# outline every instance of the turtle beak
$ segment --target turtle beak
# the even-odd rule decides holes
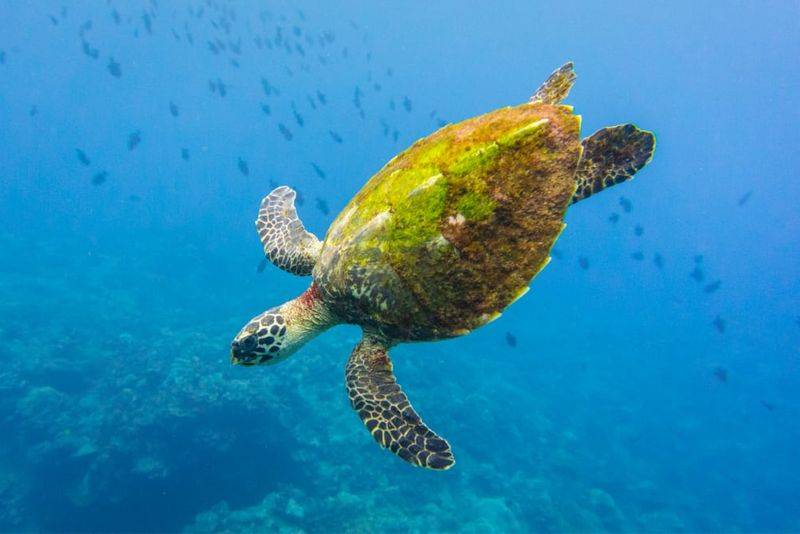
[[[244,350],[240,343],[233,341],[231,345],[231,355],[230,360],[232,365],[240,365],[244,364],[243,358],[242,358]]]
[[[239,335],[231,344],[231,363],[234,365],[242,365],[249,366],[255,364],[256,356],[254,352],[258,343],[258,337],[254,334],[246,334],[242,339]]]

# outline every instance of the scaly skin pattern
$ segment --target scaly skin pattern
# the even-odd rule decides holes
[[[581,152],[580,119],[569,106],[531,103],[505,108],[446,127],[419,141],[382,168],[347,205],[328,230],[314,275],[325,303],[343,320],[375,328],[388,338],[399,340],[432,340],[462,335],[496,318],[504,308],[526,291],[531,279],[547,264],[549,251],[562,230],[565,211],[576,188],[574,176]]]
[[[279,306],[269,309],[250,320],[235,338],[232,347],[232,363],[246,366],[277,363],[287,358],[299,349],[309,340],[339,322],[338,318],[334,316],[321,298],[317,285],[313,282],[308,289],[298,297]]]

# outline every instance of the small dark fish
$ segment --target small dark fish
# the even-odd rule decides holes
[[[630,200],[624,197],[620,197],[619,202],[619,204],[623,209],[626,213],[630,213],[632,209],[632,204]]]
[[[32,117],[36,116],[38,113],[38,108],[36,105],[32,105],[30,109],[29,110],[29,116]]]
[[[0,50],[0,64],[4,64],[6,61],[6,52],[2,50]]]
[[[329,130],[329,133],[332,139],[337,143],[341,144],[343,141],[342,137],[339,134],[332,130]]]
[[[325,215],[329,215],[330,211],[326,201],[325,200],[318,197],[316,199],[316,206],[319,211]]]
[[[743,195],[740,198],[737,203],[740,207],[745,205],[751,197],[752,195],[752,191],[748,191]]]
[[[82,35],[87,31],[92,29],[92,21],[89,19],[82,23],[79,29],[79,34]]]
[[[560,259],[564,258],[562,252],[554,247],[554,248],[551,249],[551,255],[556,259]]]
[[[138,129],[129,135],[127,146],[129,151],[133,150],[140,144],[141,140],[141,134]]]
[[[306,98],[309,105],[313,110],[316,110],[317,108],[317,103],[313,97],[314,96],[308,95]]]
[[[98,59],[99,55],[99,50],[91,46],[86,40],[82,40],[82,49],[85,55],[93,59]]]
[[[641,237],[643,235],[644,231],[643,227],[642,226],[637,224],[634,229],[634,232],[637,237]]]
[[[177,105],[174,102],[170,101],[169,108],[170,114],[174,117],[178,117],[179,115],[179,109]]]
[[[721,285],[721,282],[722,281],[718,280],[708,284],[704,287],[704,292],[708,294],[709,294],[713,293],[719,289]]]
[[[300,191],[296,189],[296,195],[295,202],[297,206],[303,206],[305,201],[304,197]],[[273,189],[278,186],[277,185],[276,183],[273,187]]]
[[[608,220],[610,223],[615,224],[620,220],[620,215],[615,212],[610,215],[609,214]]]
[[[408,96],[405,96],[403,100],[403,105],[404,109],[408,112],[412,112],[412,103]]]
[[[293,137],[292,133],[290,131],[283,123],[278,123],[278,127],[281,133],[287,141],[291,141]]]
[[[257,273],[263,273],[268,263],[268,259],[264,256],[259,263],[257,267]]]
[[[271,109],[269,105],[265,104],[264,103],[261,107],[262,112],[266,114],[267,115],[271,115]]]
[[[121,17],[119,13],[116,9],[113,9],[111,13],[112,19],[113,20],[115,24],[119,25],[121,21]]]
[[[112,58],[114,57],[110,57],[108,62],[107,68],[111,75],[118,78],[122,76],[121,65]]]
[[[237,162],[238,168],[242,174],[246,176],[249,175],[249,167],[246,161],[241,157],[239,157]]]
[[[714,328],[720,333],[724,333],[726,328],[726,322],[718,315],[717,315],[712,324],[713,324]]]
[[[394,142],[397,142],[399,138],[399,131],[396,129],[394,129],[392,133],[392,137]]]
[[[145,12],[142,16],[142,18],[145,28],[148,33],[148,34],[152,35],[152,22],[149,14]]]
[[[223,83],[221,79],[217,79],[217,84],[216,82],[217,90],[221,97],[225,97],[227,93],[227,86]]]
[[[449,124],[447,120],[440,118],[437,121],[437,126],[440,128],[445,126]]]
[[[76,149],[76,155],[80,163],[85,166],[89,166],[91,162],[89,158],[86,153],[82,150],[80,149]]]
[[[640,251],[635,252],[631,254],[632,259],[633,259],[637,261],[641,261],[645,259],[644,253]]]
[[[304,120],[302,116],[298,113],[296,109],[293,108],[292,111],[296,122],[297,122],[298,126],[303,127],[304,125]]]
[[[209,88],[212,93],[216,93],[217,89],[216,84],[217,83],[212,80],[209,80],[209,85],[208,83]]]
[[[703,281],[704,277],[704,274],[700,267],[698,266],[694,268],[694,270],[690,273],[690,277],[692,278],[699,283]]]
[[[664,265],[664,260],[663,258],[659,253],[655,253],[653,260],[655,265],[658,267],[656,268],[662,269]]]
[[[704,255],[698,255],[694,256],[694,262],[697,264],[702,263],[704,257],[702,256]]]
[[[181,151],[181,157],[184,161],[188,161],[190,158],[190,153],[188,149],[186,148],[182,148]]]
[[[761,400],[760,403],[764,408],[771,412],[776,410],[777,409],[777,405],[771,402],[765,400]]]
[[[313,167],[315,172],[319,178],[325,179],[326,178],[326,174],[315,162],[311,162],[312,167]]]
[[[274,93],[275,95],[279,96],[280,92],[277,87],[270,84],[266,78],[261,78],[262,87],[265,94],[268,96]]]
[[[92,178],[92,184],[96,186],[102,184],[107,181],[106,180],[108,175],[107,171],[98,171]]]
[[[326,95],[320,91],[317,91],[316,95],[319,102],[324,105],[327,101]]]
[[[210,41],[207,42],[208,50],[211,52],[215,55],[219,55],[219,50],[217,46],[214,42]]]
[[[59,22],[57,18],[55,16],[51,15],[49,15],[49,18],[53,25],[56,26],[57,26]]]
[[[800,326],[800,316],[797,316],[795,322],[797,326]]]
[[[589,259],[581,255],[578,259],[579,266],[584,270],[587,270],[589,267]]]
[[[722,383],[726,383],[728,379],[728,375],[729,373],[727,369],[720,366],[716,366],[713,371],[713,375],[718,381]]]
[[[512,348],[517,346],[517,340],[515,336],[510,332],[506,332],[505,338],[508,345],[508,346],[513,347]]]

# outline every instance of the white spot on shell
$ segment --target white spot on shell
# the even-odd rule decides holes
[[[530,134],[533,131],[549,123],[549,119],[544,118],[530,123],[503,137],[501,143],[505,145],[513,144]]]
[[[521,134],[526,133],[537,128],[542,125],[549,123],[549,118],[543,118],[524,126],[513,133],[516,136]]]
[[[385,224],[391,216],[389,211],[384,211],[377,214],[360,229],[359,229],[354,238],[354,241],[358,241],[367,236],[375,232]]]
[[[343,228],[345,227],[356,210],[356,206],[352,206],[331,228],[328,235],[332,238],[338,238]]]
[[[457,226],[463,225],[466,220],[463,214],[459,213],[458,212],[456,216],[449,216],[448,219],[448,223],[452,225],[459,225]]]
[[[408,195],[408,198],[434,185],[443,175],[440,173],[430,177],[424,182],[412,190]]]

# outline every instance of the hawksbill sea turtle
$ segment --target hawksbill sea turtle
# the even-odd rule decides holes
[[[412,407],[393,374],[389,350],[398,343],[440,340],[464,335],[498,318],[505,308],[526,293],[533,278],[548,264],[551,248],[565,226],[563,220],[568,207],[612,185],[628,180],[651,160],[655,145],[654,135],[629,124],[604,128],[581,141],[579,117],[570,106],[561,104],[576,79],[571,62],[554,71],[526,104],[507,107],[439,129],[389,161],[353,198],[332,223],[323,241],[306,231],[294,208],[295,190],[280,186],[262,200],[256,224],[266,257],[278,267],[296,275],[314,277],[310,286],[301,296],[254,317],[232,341],[231,361],[241,365],[273,364],[286,359],[310,339],[334,325],[344,323],[361,325],[364,335],[351,354],[346,367],[346,387],[353,408],[378,443],[413,465],[442,470],[455,464],[450,445],[427,426]]]

